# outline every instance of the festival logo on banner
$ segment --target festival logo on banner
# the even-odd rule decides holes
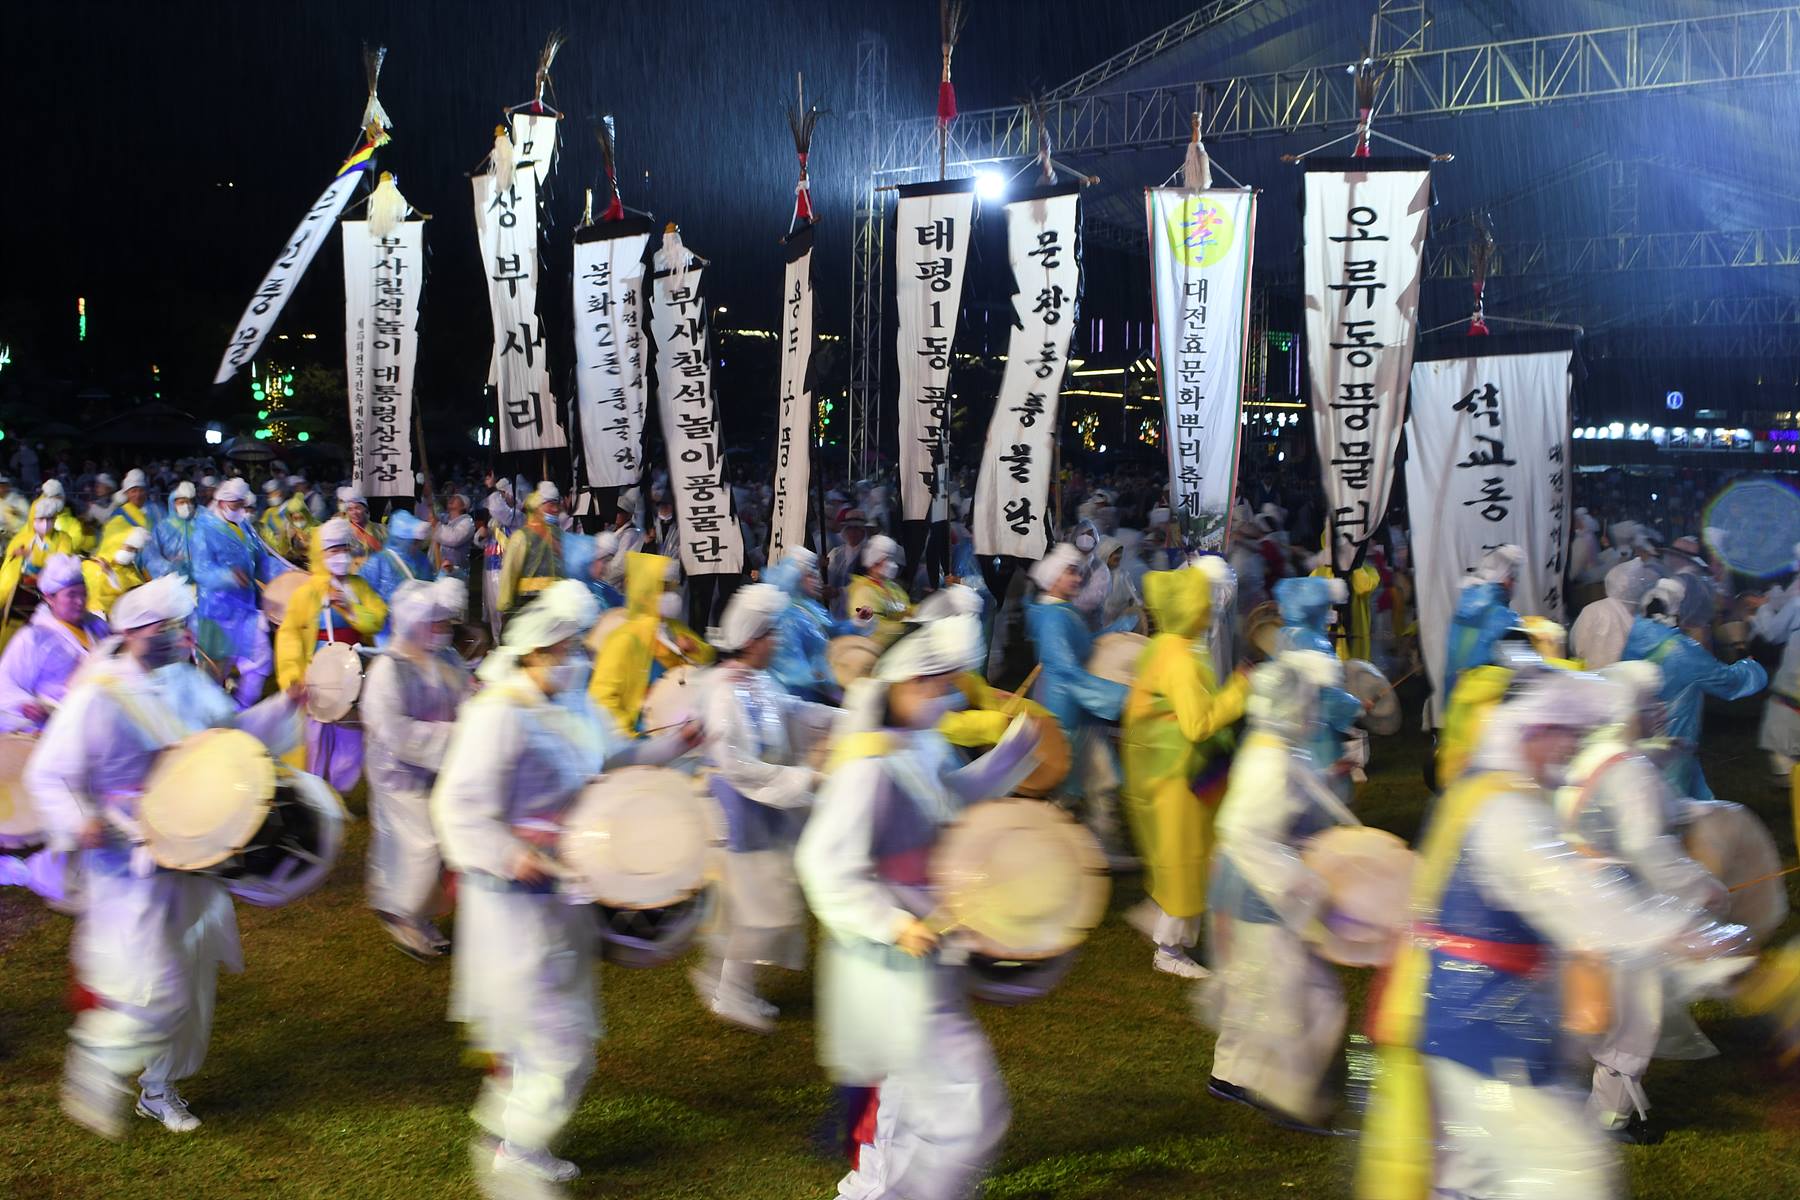
[[[1154,188],[1146,191],[1147,222],[1151,241],[1158,366],[1164,406],[1172,514],[1188,547],[1222,551],[1234,491],[1248,328],[1249,283],[1254,239],[1255,199],[1251,190]]]
[[[977,554],[1037,559],[1047,552],[1050,536],[1049,493],[1061,390],[1081,286],[1078,185],[1042,187],[1005,204],[1009,259],[1014,279],[1013,322],[1006,363],[979,470],[971,530]]]
[[[1306,353],[1311,389],[1311,409],[1328,511],[1332,565],[1340,576],[1351,570],[1386,514],[1412,362],[1423,249],[1430,198],[1430,177],[1423,160],[1352,159],[1307,160],[1303,225]]]
[[[1434,689],[1433,713],[1442,713],[1442,681],[1448,632],[1464,576],[1493,548],[1512,543],[1524,551],[1524,562],[1511,602],[1519,613],[1563,620],[1571,490],[1569,428],[1572,340],[1567,333],[1541,336],[1460,338],[1422,351],[1412,369],[1406,471],[1421,643]]]

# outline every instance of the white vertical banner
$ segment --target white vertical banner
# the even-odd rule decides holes
[[[1540,615],[1561,622],[1572,488],[1569,426],[1572,346],[1567,338],[1480,338],[1457,338],[1459,344],[1413,366],[1407,436],[1406,480],[1421,640],[1433,691],[1433,720],[1442,712],[1442,682],[1448,631],[1464,576],[1493,547],[1514,544],[1524,551],[1524,565],[1511,604],[1522,615]]]
[[[650,229],[647,220],[631,218],[590,225],[575,232],[573,259],[573,284],[578,424],[588,487],[630,487],[641,479],[648,371],[643,312],[643,286]]]
[[[213,380],[216,386],[227,382],[255,356],[286,303],[353,194],[363,174],[371,165],[375,145],[367,143],[347,162],[306,213],[252,297],[238,323]]]
[[[1348,572],[1386,514],[1398,441],[1405,415],[1407,385],[1412,362],[1424,242],[1431,194],[1429,171],[1419,159],[1333,159],[1306,162],[1303,220],[1306,360],[1310,381],[1311,413],[1325,494],[1333,564],[1340,575]]]
[[[1060,396],[1081,285],[1081,264],[1078,256],[1079,186],[1047,186],[1005,203],[1009,263],[1014,279],[1013,322],[1006,363],[979,468],[971,527],[976,554],[1039,559],[1047,552],[1051,536],[1049,498]]]
[[[522,169],[529,164],[534,178],[534,184],[540,193],[553,164],[559,117],[548,113],[539,114],[521,111],[509,114],[509,135],[514,147],[516,167]]]
[[[949,378],[973,217],[973,178],[899,187],[895,241],[900,478],[903,520],[947,521],[947,455],[951,410]]]
[[[679,526],[682,566],[689,575],[732,574],[742,570],[743,554],[742,536],[726,475],[710,359],[709,321],[701,286],[703,266],[673,235],[664,235],[664,249],[656,253],[650,305],[651,334],[654,340],[659,417],[667,449],[671,486]]]
[[[409,497],[415,494],[412,449],[412,403],[417,346],[417,325],[423,281],[423,220],[404,220],[385,236],[376,237],[365,219],[342,222],[346,315],[346,372],[350,410],[352,479],[359,490],[368,497]]]
[[[1146,188],[1146,210],[1151,252],[1158,377],[1162,394],[1172,516],[1188,547],[1222,552],[1234,494],[1239,445],[1254,238],[1255,198],[1251,189]]]
[[[550,388],[544,331],[536,306],[539,265],[536,176],[522,169],[514,171],[511,186],[501,192],[491,171],[472,178],[476,222],[490,298],[494,340],[490,382],[497,388],[499,447],[503,453],[561,447],[567,444]]]
[[[780,401],[770,531],[769,565],[776,564],[785,548],[805,545],[811,466],[810,455],[814,409],[810,374],[814,337],[813,281],[810,267],[815,234],[810,223],[785,239],[786,260],[781,312]]]

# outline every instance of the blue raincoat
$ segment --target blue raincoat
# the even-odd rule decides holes
[[[172,514],[155,522],[141,555],[146,574],[153,578],[175,573],[192,584],[194,578],[190,549],[195,519],[191,517],[183,518]]]
[[[564,531],[561,540],[563,576],[583,582],[603,610],[624,607],[624,595],[611,585],[592,577],[591,569],[597,553],[597,538],[574,531]]]
[[[1043,667],[1032,697],[1052,713],[1073,745],[1083,726],[1094,720],[1117,721],[1129,687],[1092,675],[1086,669],[1095,635],[1090,633],[1081,612],[1069,603],[1040,597],[1031,601],[1026,610],[1026,627]],[[1099,633],[1128,632],[1136,627],[1137,617],[1134,613],[1102,629]]]
[[[854,623],[834,621],[821,603],[805,594],[802,588],[803,572],[797,563],[783,560],[763,575],[764,582],[788,592],[790,604],[777,621],[778,641],[769,672],[782,687],[795,696],[812,701],[833,701],[840,692],[828,661],[827,648],[832,637],[858,633]]]
[[[256,645],[260,614],[258,582],[265,583],[294,568],[266,547],[248,517],[241,526],[234,526],[209,509],[195,516],[190,544],[192,574],[199,593],[193,622],[202,650],[215,658],[244,653],[244,648]],[[239,584],[234,572],[242,572],[247,581]]]
[[[1447,643],[1442,694],[1446,702],[1453,693],[1457,677],[1466,669],[1491,663],[1494,646],[1507,631],[1519,625],[1521,618],[1510,607],[1508,593],[1501,585],[1493,583],[1475,583],[1463,587],[1451,620]]]
[[[1319,576],[1283,578],[1276,583],[1272,592],[1285,623],[1277,640],[1278,650],[1310,650],[1336,657],[1337,652],[1329,634],[1330,615],[1333,607],[1331,580]],[[1361,704],[1354,695],[1339,687],[1320,688],[1318,715],[1301,739],[1315,768],[1322,773],[1330,770],[1342,755],[1342,744],[1361,712]],[[1333,777],[1341,782],[1340,792],[1349,786],[1347,777]]]
[[[1670,736],[1697,747],[1699,743],[1705,694],[1731,701],[1759,693],[1768,683],[1765,668],[1750,658],[1726,666],[1684,632],[1641,616],[1633,624],[1627,637],[1624,659],[1654,662],[1663,672],[1661,696],[1667,710]],[[1670,780],[1682,794],[1697,800],[1714,799],[1695,754],[1688,754],[1669,767]]]

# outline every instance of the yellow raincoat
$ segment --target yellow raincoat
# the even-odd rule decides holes
[[[1016,701],[1013,694],[994,689],[979,673],[971,671],[958,676],[956,684],[970,705],[963,711],[949,713],[940,719],[937,730],[952,745],[967,748],[987,747],[997,744],[1014,718],[1009,706],[1017,705],[1017,711],[1036,718],[1051,719],[1050,711],[1030,699]]]
[[[122,503],[104,525],[99,539],[102,551],[109,546],[115,546],[134,528],[140,528],[149,533],[154,523],[142,508],[127,501]]]
[[[1249,690],[1248,677],[1237,673],[1221,687],[1214,678],[1210,655],[1196,639],[1209,627],[1212,607],[1210,578],[1198,569],[1149,572],[1144,578],[1144,601],[1158,631],[1144,651],[1122,713],[1123,797],[1130,826],[1147,871],[1147,890],[1154,901],[1172,918],[1194,917],[1204,912],[1215,810],[1196,795],[1193,786],[1215,748],[1207,743],[1242,717]]]
[[[1436,753],[1437,784],[1440,791],[1448,789],[1462,773],[1478,745],[1487,720],[1502,699],[1514,676],[1512,668],[1488,664],[1467,669],[1458,677],[1445,710]],[[1545,658],[1549,666],[1578,671],[1582,664],[1577,660]]]
[[[868,608],[874,613],[875,626],[870,635],[884,648],[900,637],[905,631],[904,618],[912,608],[906,591],[896,582],[878,579],[864,574],[857,574],[851,579],[846,606],[846,615],[854,620],[859,609]]]
[[[0,563],[0,605],[8,604],[12,599],[22,576],[28,565],[31,574],[35,576],[50,556],[57,554],[78,554],[75,541],[60,528],[53,525],[50,535],[41,543],[34,546],[35,530],[28,524],[13,536],[7,546],[4,561]]]
[[[121,565],[110,561],[117,544],[104,543],[99,558],[90,558],[83,561],[82,568],[87,594],[87,611],[109,620],[112,607],[120,595],[148,581],[139,564]]]
[[[330,594],[331,576],[321,569],[314,572],[291,596],[275,640],[277,683],[283,690],[303,679],[317,645],[325,601]],[[352,600],[347,610],[340,604],[333,607],[333,619],[344,623],[366,638],[373,638],[386,623],[388,606],[365,580],[353,574],[343,578]]]
[[[715,651],[682,622],[661,618],[659,607],[672,559],[661,555],[631,551],[627,557],[625,589],[628,618],[606,636],[598,651],[588,692],[595,703],[611,715],[621,730],[629,734],[636,731],[653,664],[660,662],[666,670],[685,663],[706,664],[714,661]],[[664,644],[658,633],[665,628],[671,641],[689,644],[684,657]]]
[[[1338,657],[1373,661],[1372,631],[1375,593],[1379,590],[1381,582],[1380,571],[1373,566],[1366,563],[1349,573],[1348,584],[1350,598],[1348,606],[1347,639],[1336,639]],[[1310,572],[1313,577],[1331,578],[1336,574],[1330,566],[1322,566]]]

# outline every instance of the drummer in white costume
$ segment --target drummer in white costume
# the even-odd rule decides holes
[[[589,665],[579,643],[600,611],[590,593],[576,580],[554,583],[507,623],[503,645],[485,659],[479,673],[487,686],[462,707],[430,802],[445,862],[461,875],[450,1017],[467,1024],[474,1046],[497,1057],[473,1114],[491,1136],[475,1146],[484,1186],[522,1179],[555,1184],[578,1176],[576,1165],[552,1155],[547,1148],[573,1112],[590,1075],[600,1027],[594,991],[595,922],[591,913],[556,893],[553,855],[564,815],[589,780],[608,766],[667,762],[698,740],[691,730],[633,742],[586,698]]]
[[[1659,897],[1660,905],[1689,911],[1695,920],[1728,912],[1729,895],[1721,883],[1686,853],[1678,828],[1686,823],[1689,801],[1677,795],[1660,767],[1640,746],[1641,739],[1657,737],[1662,728],[1662,673],[1654,663],[1628,659],[1604,670],[1604,675],[1619,686],[1614,721],[1596,730],[1570,764],[1567,784],[1557,792],[1557,810],[1568,842],[1585,853],[1620,865],[1642,890]],[[1663,971],[1622,967],[1612,974],[1612,1028],[1591,1051],[1595,1064],[1587,1113],[1606,1130],[1635,1137],[1650,1107],[1641,1083],[1650,1060],[1662,1042],[1666,1053],[1680,1058],[1710,1054],[1713,1049],[1678,1002],[1666,1003]]]
[[[156,869],[132,843],[138,797],[160,752],[185,736],[208,727],[234,726],[248,731],[278,754],[297,742],[300,728],[295,697],[281,693],[241,712],[234,700],[190,662],[186,621],[196,604],[192,586],[170,575],[125,593],[114,608],[113,625],[123,640],[90,659],[49,724],[24,776],[55,849],[82,848],[87,895],[70,950],[77,980],[95,999],[74,1021],[63,1091],[63,1108],[74,1120],[108,1137],[121,1135],[128,1076],[139,1074],[137,1112],[181,1133],[199,1126],[173,1085],[199,1069],[209,1041],[218,966],[243,970],[232,903],[224,881],[209,876]]]
[[[1337,970],[1314,951],[1307,938],[1323,916],[1329,898],[1325,881],[1301,859],[1300,846],[1316,833],[1339,824],[1356,824],[1313,763],[1307,747],[1318,723],[1320,689],[1342,686],[1343,670],[1337,657],[1315,651],[1291,650],[1254,671],[1247,711],[1249,734],[1234,758],[1229,785],[1216,822],[1217,848],[1210,885],[1211,927],[1208,940],[1213,976],[1202,992],[1210,1021],[1219,1030],[1208,1093],[1255,1107],[1284,1128],[1320,1133],[1331,1104],[1323,1085],[1343,1039],[1346,1010]]]
[[[991,1048],[968,1007],[965,977],[953,951],[939,946],[944,925],[925,868],[942,829],[967,804],[1006,793],[1035,765],[1036,727],[1021,717],[993,751],[960,770],[956,753],[934,729],[940,717],[963,700],[954,680],[981,660],[980,625],[972,615],[940,618],[901,637],[877,662],[872,677],[853,685],[831,766],[797,850],[796,867],[810,905],[830,936],[820,950],[820,1052],[824,1066],[838,1084],[880,1087],[875,1142],[862,1148],[857,1168],[838,1185],[842,1197],[944,1200],[970,1195],[998,1150],[1011,1117]]]
[[[842,710],[801,700],[781,690],[768,671],[779,637],[779,622],[789,603],[786,592],[770,584],[751,584],[734,592],[712,641],[725,658],[710,674],[704,720],[706,760],[715,769],[709,786],[726,813],[729,851],[725,857],[725,914],[712,942],[710,960],[694,974],[702,999],[718,1017],[760,1032],[770,1032],[778,1009],[757,995],[755,973],[759,963],[797,970],[804,966],[806,947],[805,907],[794,872],[793,852],[820,776],[805,760],[810,747],[826,734]]]
[[[452,623],[463,615],[468,590],[462,581],[449,576],[434,583],[407,582],[396,591],[391,612],[394,638],[369,668],[360,698],[360,713],[367,732],[365,772],[369,787],[371,837],[367,866],[368,903],[402,952],[423,960],[443,955],[450,943],[432,922],[430,909],[443,867],[430,813],[430,794],[447,748],[459,705],[473,692],[473,681],[463,660],[450,648]]]

